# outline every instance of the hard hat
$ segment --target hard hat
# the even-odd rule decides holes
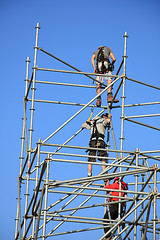
[[[105,113],[100,116],[102,117],[108,117],[108,113]]]
[[[116,177],[113,182],[114,183],[117,179],[119,182],[119,177]]]

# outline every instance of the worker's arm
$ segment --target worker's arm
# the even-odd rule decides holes
[[[81,127],[82,129],[85,128],[87,129],[91,129],[91,125],[89,120],[87,123],[87,121],[83,123]]]
[[[108,114],[107,120],[109,124],[111,121],[112,115],[110,114]]]
[[[94,53],[91,58],[91,63],[93,67],[94,71],[93,70],[94,74],[96,72],[95,61],[96,57]]]
[[[107,116],[103,122],[103,125],[106,126],[110,124],[112,115],[110,114],[108,114],[108,118]]]
[[[112,64],[114,64],[116,60],[116,59],[113,53],[111,51],[110,56],[112,60]]]

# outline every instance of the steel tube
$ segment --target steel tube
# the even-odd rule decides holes
[[[72,183],[74,180],[74,184],[78,184],[88,182],[94,181],[103,180],[106,178],[108,179],[112,179],[116,177],[120,177],[132,175],[140,173],[149,172],[149,171],[153,172],[154,171],[153,168],[148,168],[148,170],[146,169],[134,170],[126,171],[115,173],[99,175],[92,177],[82,178],[70,180],[61,181],[57,181],[53,183],[52,182],[52,186],[61,185],[59,184],[68,183]]]
[[[104,188],[88,187],[82,186],[72,185],[64,184],[62,185],[61,186],[61,187],[66,188],[75,188],[79,189],[92,190],[96,190],[106,192],[108,192],[108,190]],[[127,194],[127,193],[134,194],[142,194],[142,192],[138,191],[124,190],[116,189],[112,189],[112,192],[118,192],[122,193],[123,192]],[[52,189],[52,184],[49,184],[49,189]],[[148,192],[143,192],[143,195],[148,195]],[[54,184],[53,188],[55,189],[56,186]],[[119,198],[118,195],[117,198]],[[57,188],[59,187],[58,185]]]
[[[83,107],[75,114],[63,124],[55,131],[47,138],[41,143],[45,143],[47,141],[60,130],[68,123],[74,118],[81,112],[89,105],[91,104],[89,103],[91,103],[99,96],[103,93],[111,86],[117,81],[120,80],[118,79],[122,77],[119,77],[108,86],[100,93],[96,96]]]
[[[140,175],[136,174],[135,175],[135,192],[139,191],[138,190],[138,176]],[[134,229],[134,240],[138,239],[137,238],[137,227],[135,224]],[[138,166],[138,158],[139,152],[140,152],[138,148],[136,150],[136,166]],[[137,210],[136,208],[134,215],[134,220],[136,223],[137,215]],[[135,194],[135,208],[137,205],[137,198],[138,194]]]
[[[85,106],[86,104],[77,103],[63,102],[58,101],[46,100],[35,99],[35,102],[49,103],[58,104],[68,105],[71,106],[69,105],[73,106],[71,105],[76,106]],[[93,105],[89,104],[91,105],[88,105],[88,107],[96,107],[97,109],[97,106]],[[105,109],[108,107],[104,106],[102,106],[98,108],[105,108]],[[28,101],[31,101],[31,99],[28,99]]]
[[[49,175],[49,164],[50,166],[49,153],[48,155],[48,159],[46,160],[47,162],[46,178],[45,187],[45,192],[44,207],[43,211],[44,213],[43,231],[43,238],[41,239],[45,240],[46,239],[45,235],[46,229],[46,216],[47,206],[48,192]]]
[[[106,235],[110,233],[121,224],[122,221],[128,217],[131,213],[135,211],[135,209],[136,209],[145,201],[149,198],[151,194],[150,194],[147,196],[140,202],[131,210],[129,211],[131,212],[126,213],[125,216],[122,217],[120,221],[117,221],[119,222],[115,224],[107,233],[103,235],[103,237],[98,240],[102,240]]]
[[[115,167],[117,168],[121,166],[121,167],[129,169],[129,168],[133,169],[131,168],[135,169],[149,169],[147,167],[143,167],[143,168],[142,167],[130,166],[122,164],[121,165],[117,164],[101,163],[92,162],[91,164],[94,165],[100,165],[100,166],[102,165]],[[61,159],[52,158],[50,159],[54,162],[55,161],[62,162],[75,163],[84,164],[88,164],[88,162],[75,160]],[[101,157],[101,159],[106,159],[105,157]],[[87,157],[86,155],[85,157]]]
[[[37,23],[36,30],[36,36],[35,51],[34,62],[33,79],[32,97],[32,99],[31,113],[30,128],[30,132],[29,143],[28,160],[28,167],[29,169],[31,157],[32,143],[32,137],[33,125],[33,121],[34,105],[35,88],[36,69],[34,68],[36,67],[37,55],[38,38],[39,30],[40,26],[39,28],[39,23]],[[26,195],[25,208],[25,212],[26,214],[28,204],[28,200],[29,186],[29,173],[28,173],[26,189]],[[23,235],[25,234],[26,222],[26,217],[24,220],[24,228]]]
[[[37,171],[36,169],[36,175],[35,188],[36,190],[36,187],[38,184],[39,168],[39,164],[40,156],[40,144],[41,140],[39,139],[38,144],[37,148],[38,146],[37,155],[37,162],[36,167]],[[34,239],[35,225],[36,218],[37,217],[33,216],[33,220],[32,235],[33,240]],[[33,207],[33,212],[35,212],[35,207]],[[41,207],[41,202],[40,205]],[[42,191],[43,193],[43,190]]]
[[[136,222],[132,223],[129,224],[132,225],[128,232],[127,231],[126,236],[124,236],[123,240],[124,240],[128,237],[130,232],[131,232],[135,225],[135,224],[138,225],[139,223],[138,222],[141,217],[147,209],[149,205],[149,203],[148,203],[140,214],[136,220]],[[127,226],[119,233],[122,234],[128,227]],[[114,239],[113,237],[113,240],[117,239],[117,235]]]
[[[123,105],[126,107],[133,107],[144,106],[153,105],[160,104],[160,102],[150,102],[148,103],[141,103],[135,104],[131,104]],[[123,106],[121,105],[117,106],[112,106],[112,108],[120,108]]]
[[[24,155],[24,149],[25,137],[26,121],[25,113],[26,107],[24,110],[23,125],[21,143],[21,148],[20,165],[20,174],[18,178],[18,195],[17,210],[16,221],[15,234],[15,238],[16,238],[18,230],[18,221],[19,223],[19,234],[21,240],[21,200],[20,202],[21,196],[21,191],[20,193],[21,185],[21,175],[23,163]],[[26,73],[26,84],[25,93],[27,90],[27,83],[29,72],[29,56],[26,61],[27,62]],[[29,148],[26,148],[26,152],[27,150]]]
[[[104,77],[119,77],[119,75],[111,75],[96,73],[83,72],[79,72],[64,70],[53,69],[43,68],[36,67],[36,70],[45,71],[57,72],[64,73],[70,73],[74,74],[87,75],[99,76]],[[107,85],[103,83],[102,85],[107,86]],[[94,81],[98,81],[97,80],[93,78]]]
[[[59,210],[58,209],[58,213],[70,211],[76,210],[80,210],[89,208],[98,207],[109,205],[111,203],[99,203],[101,204],[96,204],[90,205],[79,207],[70,208]],[[121,202],[126,202],[126,200],[121,200]],[[57,213],[57,211],[53,211],[53,213]],[[51,207],[47,208],[50,209],[50,208]],[[119,202],[118,200],[117,202]]]
[[[127,118],[125,115],[125,119],[136,118],[150,117],[160,116],[160,114],[149,114],[147,115],[143,115],[131,116],[127,116]]]
[[[48,84],[54,85],[67,86],[79,87],[90,88],[94,88],[95,90],[96,86],[87,85],[75,84],[63,83],[57,82],[59,83],[55,82],[51,82],[39,80],[34,81],[37,83]]]
[[[57,144],[43,143],[43,146],[48,146],[59,147],[64,148],[62,147],[67,148],[71,148],[80,149],[84,149],[97,150],[97,148],[85,147],[81,146],[67,145]],[[114,149],[108,149],[105,151],[110,152],[115,152],[124,153],[131,154],[135,154],[135,151],[129,151]],[[100,150],[104,150],[106,149],[98,148]],[[160,152],[160,150],[156,150],[156,152]],[[144,154],[144,151],[143,152]]]
[[[39,47],[38,49],[43,52],[54,58],[59,61],[66,65],[79,72],[82,72],[80,70],[69,64],[62,60],[50,53]],[[86,74],[83,74],[88,77],[94,81],[96,80],[90,76]],[[105,86],[107,85],[103,84],[101,85],[105,85]]]
[[[157,221],[156,212],[156,200],[157,188],[156,184],[157,180],[157,171],[155,167],[154,176],[154,188],[153,203],[153,240],[156,240],[156,219]]]
[[[158,89],[156,90],[160,90],[160,88],[146,83],[140,81],[127,77],[126,78],[126,79],[140,84],[153,88]]]
[[[149,125],[139,122],[129,119],[128,119],[124,117],[124,120],[126,120],[137,124],[151,128],[156,130],[160,131],[160,128],[157,128],[153,126]]]
[[[38,215],[37,220],[37,224],[36,229],[35,236],[34,240],[37,240],[39,227],[41,212],[42,207],[43,197],[45,192],[45,188],[44,185],[41,193],[40,202],[40,203]]]

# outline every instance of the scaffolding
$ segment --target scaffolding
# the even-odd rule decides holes
[[[158,91],[160,88],[128,77],[126,73],[127,45],[127,33],[124,34],[124,55],[117,71],[113,78],[112,82],[109,87],[104,82],[102,91],[99,95],[105,96],[108,88],[114,85],[115,91],[114,98],[121,93],[121,105],[110,103],[100,107],[94,106],[94,102],[97,98],[94,83],[96,76],[105,76],[101,74],[96,74],[82,71],[64,61],[38,46],[39,31],[40,27],[37,22],[36,31],[36,38],[34,50],[34,62],[31,77],[29,77],[30,61],[28,56],[26,63],[25,95],[23,99],[23,106],[24,110],[22,136],[21,140],[20,171],[18,178],[17,215],[15,221],[15,240],[22,239],[42,239],[51,238],[59,239],[63,236],[67,239],[85,239],[89,238],[101,240],[105,238],[104,225],[111,227],[108,233],[112,233],[112,239],[160,239],[160,213],[157,209],[160,198],[158,177],[160,169],[158,165],[160,158],[160,150],[140,150],[138,146],[130,151],[126,150],[124,132],[127,123],[127,127],[133,136],[132,124],[137,126],[139,132],[141,128],[148,130],[150,135],[160,131],[160,127],[150,125],[147,121],[139,122],[134,118],[159,118],[160,114],[148,114],[148,108],[158,106],[160,102],[149,102],[126,104],[126,81],[136,85],[136,90],[140,86]],[[89,113],[94,108],[95,117],[99,116],[106,111],[116,117],[119,127],[120,136],[117,137],[117,130],[112,121],[107,134],[107,142],[108,162],[104,171],[100,173],[101,161],[93,163],[95,174],[91,177],[87,177],[88,153],[84,152],[88,150],[89,133],[81,128],[82,123],[86,120]],[[119,196],[119,206],[125,201],[127,208],[123,217],[119,217],[115,220],[104,220],[103,216],[109,204],[107,200],[110,195],[104,187],[104,179],[112,179],[117,176],[125,179],[129,186],[126,197]],[[38,53],[45,56],[48,61],[56,60],[71,70],[65,70],[37,67]],[[126,116],[127,109],[136,109],[144,106],[142,115]],[[51,99],[63,96],[62,100],[44,100],[42,95],[46,93]],[[56,113],[52,106],[50,111],[45,105],[56,106]],[[42,80],[38,75],[47,77],[52,80]],[[89,85],[82,84],[87,78]],[[53,75],[57,79],[57,81],[53,81]],[[61,81],[65,77],[68,82]],[[137,110],[131,110],[135,115]],[[50,121],[44,124],[44,119]],[[39,98],[35,99],[35,92]],[[122,190],[115,190],[120,194]],[[79,99],[80,103],[73,102]],[[77,83],[80,78],[81,85]],[[76,77],[76,83],[72,81]],[[49,130],[54,132],[48,134]],[[65,98],[70,99],[66,102]]]

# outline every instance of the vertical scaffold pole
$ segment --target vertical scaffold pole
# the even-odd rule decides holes
[[[135,175],[135,192],[139,191],[138,190],[138,176],[140,175],[136,174]],[[140,150],[137,148],[136,151],[136,165],[138,168],[138,159]],[[138,239],[137,238],[137,227],[135,224],[134,229],[134,240]],[[137,209],[135,209],[134,218],[136,223],[137,217]],[[135,208],[137,205],[137,194],[135,194]]]
[[[124,57],[123,72],[123,80],[122,95],[122,107],[121,122],[121,133],[120,142],[121,140],[120,148],[121,152],[123,149],[123,144],[124,136],[123,138],[124,126],[124,112],[125,96],[125,87],[126,71],[126,61],[127,55],[126,57],[127,49],[127,41],[128,35],[127,37],[127,32],[124,33],[126,34],[122,37],[126,38],[123,40],[125,40],[124,45],[124,54],[123,59]],[[121,154],[121,159],[122,157],[122,152]]]
[[[36,175],[35,190],[37,185],[38,183],[39,175],[39,171],[40,163],[39,165],[40,159],[40,151],[41,143],[41,139],[38,140],[37,148],[38,146],[37,157],[36,171]],[[35,229],[36,216],[33,217],[33,222],[32,235],[32,239],[34,239]]]
[[[30,61],[28,56],[26,62],[27,62],[27,66],[26,77],[26,80],[25,78],[26,84],[25,94],[26,96],[28,86],[29,76],[29,65]]]
[[[15,238],[16,238],[18,231],[18,221],[19,223],[19,234],[21,240],[21,209],[20,205],[21,206],[20,202],[21,196],[20,192],[21,188],[21,180],[19,176],[18,178],[18,199],[17,208],[17,212],[15,233]],[[21,176],[23,162],[24,156],[24,149],[25,133],[25,119],[26,121],[25,117],[25,113],[24,112],[23,121],[22,135],[21,140],[22,140],[21,147],[21,155],[19,159],[20,159],[20,174]],[[26,75],[26,80],[25,78],[26,83],[25,94],[27,91],[29,71],[29,65],[30,61],[28,56],[26,62],[27,62]]]
[[[49,166],[50,160],[50,156],[48,153],[47,163],[46,178],[45,186],[46,184],[45,189],[45,194],[44,209],[44,215],[43,230],[43,240],[47,239],[45,238],[46,226],[46,217],[47,205],[48,191],[49,176]]]
[[[141,231],[141,240],[143,240],[144,234],[144,226],[142,226]],[[144,178],[145,174],[143,173],[141,174],[142,178],[142,189],[144,185]],[[142,160],[142,164],[144,167],[145,163],[144,159],[142,159]],[[142,204],[141,212],[142,211],[143,213],[144,205],[145,204]],[[143,214],[141,217],[141,220],[143,223],[144,219]],[[142,195],[142,199],[144,197],[143,193]]]
[[[37,23],[36,30],[36,41],[34,49],[35,49],[34,60],[33,76],[33,80],[32,95],[31,111],[31,113],[30,127],[29,131],[30,131],[29,142],[28,159],[28,170],[30,166],[31,157],[32,147],[32,138],[33,126],[33,122],[34,106],[35,89],[36,72],[37,56],[38,39],[39,32],[40,26],[39,28],[39,23]],[[30,173],[28,171],[27,176],[26,193],[25,209],[25,213],[26,213],[28,204],[29,188],[29,178]],[[25,235],[26,223],[26,217],[25,215],[24,221],[24,225],[23,236]]]
[[[153,206],[153,240],[156,240],[156,199],[157,195],[156,197],[157,192],[157,188],[156,184],[157,180],[157,171],[155,167],[154,176],[154,191]],[[155,166],[156,168],[156,165]]]
[[[26,107],[27,101],[25,97],[24,96],[23,102],[24,116],[24,132],[25,130],[24,134],[25,138],[26,151],[28,151],[28,146],[27,133],[27,129],[26,120],[27,122],[26,113]],[[29,77],[29,62],[30,64],[29,56],[26,61],[27,62],[27,66],[26,79],[25,78],[26,84],[25,95],[26,97],[28,87]]]
[[[120,145],[120,149],[122,152],[123,148],[123,144],[124,136],[123,138],[124,128],[124,112],[125,96],[125,86],[126,70],[126,61],[127,55],[126,57],[127,47],[127,32],[125,32],[124,39],[124,53],[123,60],[124,58],[123,69],[123,79],[122,77],[123,82],[122,91],[122,105],[121,122],[121,130]],[[119,203],[119,211],[118,213],[119,217],[119,221],[120,219],[121,203]],[[123,158],[123,154],[121,151],[120,157],[121,155],[121,159]],[[121,182],[120,180],[119,189],[121,189]],[[118,233],[120,232],[120,228],[118,225]],[[120,166],[120,171],[121,173],[122,169]],[[119,193],[119,196],[121,196],[121,193]]]

